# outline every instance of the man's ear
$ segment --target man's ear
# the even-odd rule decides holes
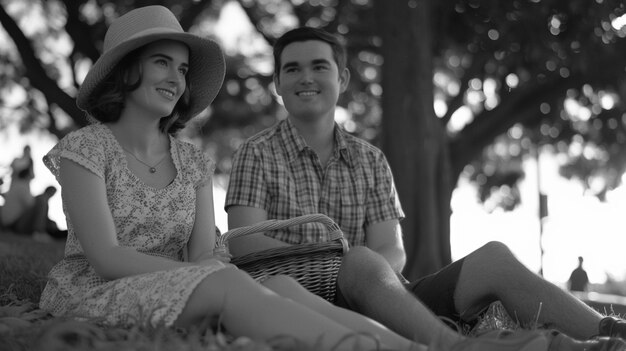
[[[342,72],[340,72],[339,77],[340,89],[340,93],[341,93],[345,92],[348,86],[350,79],[350,72],[348,68],[344,68]]]
[[[279,79],[278,74],[274,74],[273,76],[273,80],[275,87],[277,95],[282,96],[282,93],[280,89]]]

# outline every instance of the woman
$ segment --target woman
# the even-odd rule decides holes
[[[273,277],[260,284],[245,273],[228,263],[228,259],[214,254],[215,237],[211,178],[214,165],[199,149],[174,137],[190,118],[207,108],[219,91],[224,75],[223,55],[217,43],[183,32],[172,12],[162,6],[148,6],[131,11],[112,23],[105,37],[104,52],[88,73],[78,93],[77,103],[94,123],[66,136],[43,159],[60,183],[69,230],[64,259],[51,270],[49,281],[42,295],[40,306],[53,314],[98,319],[115,326],[139,323],[186,328],[199,325],[204,320],[219,320],[230,333],[263,340],[282,335],[289,335],[311,346],[324,349],[374,348],[374,338],[357,336],[360,331],[379,339],[382,346],[397,349],[426,349],[357,314],[333,306],[308,292],[288,277]]]

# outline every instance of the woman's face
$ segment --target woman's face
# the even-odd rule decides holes
[[[130,112],[155,115],[156,119],[170,115],[186,88],[186,75],[189,68],[189,51],[187,46],[181,42],[170,40],[161,40],[146,45],[138,56],[138,64],[133,66],[129,73],[128,82],[136,82],[141,76],[141,82],[138,87],[126,95],[125,108]]]

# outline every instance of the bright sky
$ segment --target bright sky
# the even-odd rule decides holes
[[[626,189],[621,187],[611,192],[606,203],[602,203],[594,196],[585,194],[581,185],[576,181],[568,181],[558,175],[558,167],[553,157],[544,153],[541,158],[541,185],[544,193],[548,194],[548,206],[549,216],[544,219],[543,238],[544,254],[544,278],[557,283],[565,283],[571,272],[578,264],[577,257],[584,256],[584,266],[592,283],[601,283],[605,281],[607,274],[619,280],[626,278],[626,267],[623,255],[625,239],[623,232],[622,216],[626,209]],[[492,239],[506,243],[521,261],[533,271],[538,272],[541,266],[537,184],[537,165],[535,161],[529,161],[525,163],[526,178],[521,184],[522,205],[513,212],[496,211],[490,214],[486,212],[478,202],[475,188],[462,180],[454,193],[452,201],[453,215],[451,219],[451,234],[453,259],[458,259]]]
[[[544,261],[544,275],[548,280],[561,284],[567,280],[572,269],[576,268],[578,255],[585,257],[585,266],[592,282],[602,283],[608,274],[618,279],[626,278],[626,266],[623,256],[624,239],[622,217],[626,211],[626,189],[620,188],[609,194],[607,203],[601,203],[593,197],[585,195],[580,185],[572,181],[566,181],[558,176],[556,162],[552,156],[544,154],[541,159],[541,182],[544,192],[548,194],[549,217],[545,219],[543,242],[545,252]],[[453,195],[452,203],[451,234],[453,259],[458,259],[491,240],[498,240],[508,244],[517,257],[534,272],[540,269],[539,236],[539,224],[537,216],[537,181],[533,174],[537,174],[535,161],[528,161],[525,166],[527,176],[522,185],[522,206],[513,212],[488,214],[477,201],[475,189],[462,179]],[[14,128],[0,131],[0,176],[5,174],[7,165],[16,157],[20,156],[24,145],[31,144],[36,177],[32,184],[33,194],[38,194],[49,185],[59,186],[53,176],[43,165],[40,158],[57,142],[51,137],[40,133],[21,137]],[[231,1],[224,9],[224,18],[213,28],[229,51],[241,46],[263,50],[262,46],[252,45],[249,38],[254,28],[241,21],[242,10]],[[225,191],[217,186],[214,192],[217,224],[224,231],[227,227],[226,216],[223,209]],[[51,216],[61,227],[65,227],[59,192],[51,200]],[[8,183],[0,189],[6,192]],[[232,27],[225,24],[238,23]]]

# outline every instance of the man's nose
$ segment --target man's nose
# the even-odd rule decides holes
[[[302,83],[311,83],[313,80],[313,75],[311,70],[309,69],[303,69],[302,72],[301,79],[300,79]]]

